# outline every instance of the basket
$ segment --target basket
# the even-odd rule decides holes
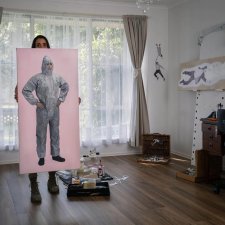
[[[149,157],[155,157],[170,158],[170,135],[161,134],[157,133],[152,133],[154,134],[144,134],[142,137],[142,152],[143,154],[148,156]]]

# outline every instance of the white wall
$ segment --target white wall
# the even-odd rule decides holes
[[[149,115],[150,125],[150,133],[157,133],[168,134],[168,122],[167,118],[168,104],[168,27],[167,23],[164,22],[168,20],[168,9],[162,8],[157,10],[153,9],[150,14],[148,32],[148,37],[146,51],[146,55],[144,63],[144,72],[145,77],[144,82],[146,89],[147,96],[146,94]],[[164,82],[160,75],[158,80],[154,77],[155,67],[155,61],[158,54],[157,53],[156,44],[161,44],[161,48],[163,57],[158,59],[159,63],[166,69],[161,69],[163,74],[166,79]]]
[[[169,131],[172,135],[172,150],[184,156],[191,157],[192,145],[192,141],[194,126],[195,102],[195,92],[189,91],[177,91],[177,84],[180,74],[179,67],[181,63],[199,59],[200,55],[200,48],[197,43],[197,39],[202,30],[221,23],[225,23],[225,15],[224,11],[225,7],[225,0],[194,0],[169,9],[168,16],[169,20],[168,45],[168,63],[169,67],[168,96],[169,112],[168,110]]]
[[[147,102],[150,116],[151,132],[160,132],[167,133],[167,107],[168,101],[167,92],[168,92],[167,88],[168,82],[158,81],[152,76],[155,70],[154,61],[157,54],[155,44],[161,42],[163,54],[163,66],[168,69],[168,9],[161,7],[155,7],[150,10],[148,22],[148,38],[145,55],[145,58],[143,66],[143,73],[144,85],[147,93]],[[103,1],[93,0],[82,1],[72,0],[4,0],[0,0],[0,6],[7,9],[13,9],[25,11],[30,11],[48,13],[53,13],[81,15],[87,14],[88,15],[101,15],[121,17],[122,15],[131,14],[143,14],[136,6],[135,3],[130,4],[120,3],[103,3]],[[98,149],[104,155],[112,155],[131,154],[139,152],[139,149],[130,148],[126,145],[114,145],[110,146],[103,146]],[[7,153],[3,155],[1,152],[0,163],[5,162],[9,163],[14,162],[18,162],[18,153]],[[82,149],[80,154],[88,153],[90,149]]]

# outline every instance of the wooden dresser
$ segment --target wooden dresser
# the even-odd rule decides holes
[[[202,127],[203,149],[208,151],[208,178],[210,179],[219,178],[222,170],[223,156],[225,153],[225,145],[224,147],[225,139],[225,135],[218,130],[218,127],[216,122],[212,122],[204,121],[202,123]]]
[[[209,153],[210,155],[223,156],[225,152],[225,148],[224,144],[225,140],[225,135],[219,132],[218,129],[217,124],[212,124],[203,122],[202,125],[203,143],[203,149],[209,151]]]

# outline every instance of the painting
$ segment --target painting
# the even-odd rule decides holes
[[[218,57],[207,59],[194,61],[189,63],[185,63],[181,65],[181,76],[178,85],[179,89],[186,90],[191,90],[195,91],[202,90],[224,90],[225,88],[225,56],[221,56],[223,57]]]
[[[78,84],[78,52],[74,49],[45,49],[39,48],[29,49],[21,48],[17,50],[17,65],[18,87],[18,116],[19,138],[20,174],[40,172],[63,170],[79,168],[80,164],[79,117]]]

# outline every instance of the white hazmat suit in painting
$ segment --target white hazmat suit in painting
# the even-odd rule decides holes
[[[46,146],[47,126],[49,125],[50,132],[51,150],[52,159],[60,162],[64,162],[66,160],[59,155],[60,151],[59,142],[59,106],[61,102],[64,102],[66,97],[69,90],[69,86],[67,82],[60,76],[53,73],[53,65],[52,61],[48,56],[44,56],[42,63],[42,73],[37,74],[31,77],[29,81],[25,85],[22,91],[22,93],[28,102],[32,105],[37,105],[36,112],[36,122],[37,154],[39,158],[38,165],[44,165],[44,160],[46,153]],[[33,94],[32,91],[36,91],[36,98]]]

